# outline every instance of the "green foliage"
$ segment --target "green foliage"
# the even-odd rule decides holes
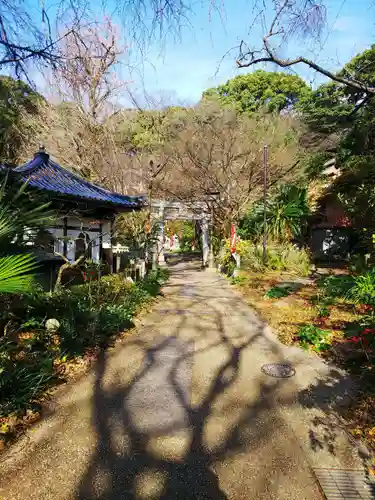
[[[327,305],[323,304],[318,304],[317,307],[318,318],[327,318],[330,314],[330,309]]]
[[[369,98],[362,90],[353,89],[337,83],[329,83],[321,86],[313,93],[300,100],[299,107],[301,114],[313,137],[319,136],[319,142],[324,146],[319,146],[320,150],[307,160],[307,173],[310,178],[321,174],[324,168],[324,156],[328,153],[321,148],[335,152],[336,164],[340,169],[341,175],[332,185],[332,192],[337,195],[350,219],[354,227],[359,229],[365,226],[370,234],[375,232],[375,102],[373,98]],[[340,74],[346,76],[370,86],[375,86],[375,44],[371,48],[358,55],[345,65]],[[371,241],[358,231],[360,240],[357,247],[357,251],[363,254],[373,252],[373,245]]]
[[[359,254],[355,254],[350,257],[348,268],[354,274],[361,274],[367,271],[369,266],[368,265],[368,260],[366,256],[364,255]]]
[[[310,346],[315,350],[319,352],[328,349],[330,345],[326,338],[329,336],[329,331],[323,330],[314,325],[304,325],[298,332],[296,336],[303,348],[307,348]]]
[[[131,326],[131,320],[137,310],[160,292],[160,288],[167,278],[165,271],[156,271],[149,274],[145,280],[132,284],[119,275],[113,275],[82,285],[75,286],[70,289],[65,288],[53,293],[36,292],[26,297],[22,296],[14,304],[6,319],[12,320],[12,332],[0,338],[0,418],[14,412],[32,406],[34,401],[60,376],[57,367],[59,361],[83,355],[87,349],[106,346],[110,336]],[[45,321],[50,318],[56,318],[60,324],[58,331],[52,333],[45,329]]]
[[[150,151],[154,152],[160,150],[164,146],[166,142],[172,140],[180,130],[184,129],[186,123],[192,111],[187,108],[176,106],[172,106],[157,110],[146,110],[140,111],[130,120],[126,120],[118,125],[118,137],[123,144],[130,145],[138,150]]]
[[[180,239],[180,247],[182,251],[186,251],[189,252],[193,249],[192,248],[194,242],[196,247],[197,245],[195,231],[195,226],[194,222],[188,221],[184,221],[181,238]]]
[[[183,253],[186,252],[191,252],[194,244],[196,249],[200,249],[200,243],[199,238],[196,237],[195,228],[195,223],[191,221],[175,220],[169,220],[165,226],[165,236],[170,237],[173,235],[177,235],[179,239],[179,246],[180,244],[179,252]]]
[[[11,180],[8,176],[12,177],[11,172],[1,175],[0,182],[0,244],[3,250],[15,240],[17,243],[22,244],[22,235],[26,227],[32,235],[32,232],[42,227],[48,222],[52,221],[52,213],[47,210],[49,203],[41,204],[29,197],[27,190],[27,182],[15,189],[11,184]]]
[[[346,124],[352,110],[352,107],[346,98],[346,92],[345,88],[335,83],[322,84],[318,89],[310,93],[306,93],[297,105],[298,109],[302,112],[302,116],[304,120],[312,130],[329,133],[333,131],[337,131],[337,127]]]
[[[304,170],[306,178],[310,181],[317,178],[321,176],[322,169],[325,162],[331,158],[331,155],[325,151],[321,151],[317,152],[312,152],[314,153],[308,152],[302,159],[302,163]]]
[[[303,80],[297,76],[278,72],[267,72],[262,70],[258,70],[254,72],[244,75],[239,75],[232,79],[227,81],[227,83],[214,88],[209,89],[203,93],[203,98],[207,98],[218,97],[222,104],[233,106],[237,111],[242,112],[251,113],[263,109],[269,112],[279,112],[284,109],[294,106],[301,97],[309,94],[310,90]]]
[[[348,295],[349,292],[352,288],[355,282],[354,276],[336,276],[332,275],[327,277],[321,278],[318,282],[318,286],[323,296],[328,298],[329,297],[333,299],[338,298],[342,298]]]
[[[23,250],[26,242],[23,236],[26,227],[31,241],[36,231],[52,220],[52,213],[47,211],[48,204],[37,205],[27,196],[26,189],[27,184],[24,184],[17,189],[9,185],[8,174],[2,176],[0,188],[0,255],[0,293],[14,293],[29,292],[33,285],[33,278],[36,268],[36,263],[33,257],[28,254],[20,254],[10,255]]]
[[[348,291],[346,295],[348,299],[352,300],[355,303],[365,304],[375,306],[375,267],[369,271],[361,275],[354,278],[354,284]]]
[[[31,290],[34,282],[34,273],[37,269],[37,265],[33,256],[29,254],[20,254],[18,255],[11,255],[4,257],[0,257],[0,293],[20,293]]]
[[[34,91],[25,83],[20,80],[16,80],[8,76],[0,76],[0,162],[14,162],[18,156],[20,147],[24,139],[23,135],[26,133],[27,125],[24,118],[28,115],[34,115],[38,113],[38,104],[42,101],[42,97]]]
[[[347,300],[349,291],[350,291],[354,284],[354,278],[351,276],[332,276],[322,278],[317,281],[318,293],[310,298],[310,303],[315,306],[318,318],[322,321],[326,318],[328,318],[330,314],[332,306],[339,300]]]
[[[293,239],[300,239],[304,236],[307,225],[308,217],[310,213],[307,197],[307,189],[298,187],[293,185],[282,185],[275,194],[269,201],[266,207],[266,216],[267,232],[274,241],[283,242]],[[258,203],[252,207],[248,215],[243,218],[240,224],[241,232],[243,236],[251,238],[256,241],[262,237],[264,229],[264,207],[263,203]]]
[[[375,152],[365,148],[362,156],[353,155],[343,159],[343,163],[345,170],[342,176],[335,182],[335,191],[346,213],[350,219],[357,234],[358,241],[357,248],[361,255],[370,254],[374,254],[374,248],[372,236],[375,232]]]
[[[42,392],[46,390],[57,377],[53,363],[58,354],[57,353],[50,335],[44,331],[38,331],[33,335],[22,339],[18,341],[11,340],[6,337],[0,338],[0,418],[21,410],[32,407],[36,399]]]
[[[265,297],[271,299],[278,299],[280,298],[289,296],[292,292],[292,288],[290,287],[285,287],[275,286],[271,288],[265,293]]]
[[[372,99],[362,103],[365,93],[359,90],[353,89],[337,83],[332,82],[321,85],[318,89],[310,94],[306,94],[300,101],[298,106],[306,123],[314,130],[329,133],[343,127],[349,130],[349,136],[354,142],[365,139],[363,132],[366,136],[370,131],[368,126],[374,122]],[[371,48],[358,55],[345,65],[340,73],[370,86],[375,86],[375,44]],[[359,114],[356,109],[361,103]]]
[[[159,225],[156,220],[152,223],[150,232],[147,232],[146,229],[149,217],[148,211],[144,210],[140,211],[135,211],[119,215],[116,220],[115,231],[116,239],[121,243],[128,246],[132,250],[139,250],[143,251],[152,246],[157,242],[160,229]]]
[[[239,285],[241,286],[245,284],[247,280],[246,277],[247,276],[243,276],[239,275],[241,276],[235,276],[231,278],[231,284],[234,285]]]
[[[374,353],[375,349],[375,321],[374,314],[369,315],[365,315],[361,317],[356,321],[351,323],[346,327],[345,332],[345,336],[347,341],[353,344],[357,344],[357,346],[361,348],[366,352],[370,352]]]
[[[280,244],[269,242],[266,255],[266,266],[263,262],[263,248],[259,245],[255,245],[252,241],[241,240],[236,249],[241,258],[241,268],[250,270],[256,272],[261,272],[267,269],[271,270],[292,272],[300,276],[307,276],[310,271],[310,257],[308,252],[304,249],[300,249],[294,245],[286,243]],[[226,268],[229,275],[233,272],[235,265],[230,253],[230,241],[228,238],[218,255],[218,262],[222,267],[225,272]]]

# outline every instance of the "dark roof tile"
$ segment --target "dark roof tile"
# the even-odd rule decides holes
[[[118,206],[132,208],[140,207],[144,202],[144,197],[138,197],[122,195],[108,190],[95,184],[89,182],[75,174],[65,169],[50,159],[49,155],[43,152],[35,154],[34,159],[24,165],[15,168],[13,171],[19,173],[23,181],[28,181],[29,186],[39,189],[45,190],[64,195],[86,199],[98,202],[107,203]]]

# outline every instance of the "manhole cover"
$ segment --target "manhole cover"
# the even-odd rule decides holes
[[[261,369],[263,373],[270,376],[278,378],[287,378],[292,376],[295,375],[295,369],[290,365],[288,364],[272,363],[271,364],[267,364],[263,365]]]

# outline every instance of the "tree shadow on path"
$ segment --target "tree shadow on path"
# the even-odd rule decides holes
[[[265,343],[274,361],[286,362],[278,342],[270,342],[264,335],[265,324],[259,321],[251,326],[251,333],[246,337],[227,336],[224,329],[225,311],[221,312],[213,306],[212,311],[216,318],[215,331],[219,333],[218,339],[199,349],[179,339],[179,333],[188,318],[180,317],[174,335],[163,338],[151,348],[144,347],[144,362],[138,373],[126,384],[119,379],[108,385],[107,379],[111,370],[107,353],[102,353],[97,363],[94,389],[92,423],[97,439],[97,447],[75,495],[76,500],[138,500],[145,499],[186,500],[190,499],[223,500],[228,498],[221,488],[214,470],[216,466],[245,451],[258,460],[257,451],[272,450],[272,457],[259,456],[259,463],[253,462],[259,473],[252,484],[252,492],[261,491],[265,498],[272,498],[266,493],[278,488],[271,477],[292,478],[290,459],[299,445],[287,441],[273,446],[273,436],[286,424],[275,409],[278,403],[277,391],[283,386],[289,389],[283,393],[282,406],[294,405],[297,391],[301,406],[308,407],[312,404],[311,393],[295,390],[292,380],[266,379],[260,374],[251,380],[251,384],[258,392],[259,398],[232,401],[236,408],[226,429],[215,438],[215,444],[208,445],[206,432],[218,400],[234,386],[238,378],[244,351],[251,346],[257,349]],[[193,360],[197,354],[204,353],[214,357],[217,349],[223,354],[202,384],[205,388],[204,394],[196,405],[191,403],[191,376]],[[182,453],[176,451],[172,443],[172,452],[151,446],[154,440],[178,442],[181,433],[186,435]],[[240,300],[235,299],[226,305],[239,315],[248,314]],[[197,338],[204,339],[207,332],[196,325]],[[321,450],[321,444],[311,441],[311,446]],[[327,389],[324,385],[317,391],[320,395]],[[241,482],[240,472],[232,480]],[[190,302],[205,300],[199,296]],[[314,431],[315,425],[312,421],[310,431]],[[329,436],[331,442],[335,437]]]
[[[194,407],[190,402],[190,388],[186,378],[192,367],[193,357],[197,352],[173,337],[164,339],[153,347],[146,350],[144,366],[128,385],[113,384],[114,389],[105,388],[103,383],[107,365],[107,356],[103,352],[97,362],[93,406],[93,424],[97,437],[97,449],[81,482],[76,496],[76,500],[135,500],[140,498],[221,500],[228,498],[219,487],[218,479],[211,467],[215,462],[222,460],[227,454],[242,449],[243,443],[238,439],[240,429],[253,414],[248,407],[243,421],[238,423],[218,446],[210,451],[204,442],[204,430],[216,399],[233,384],[238,376],[242,351],[261,333],[257,332],[240,346],[235,346],[221,331],[221,339],[215,344],[198,351],[203,351],[218,346],[224,346],[228,354],[208,385],[208,389],[200,403]],[[159,358],[168,349],[176,352],[164,375],[170,396],[175,399],[175,409],[170,408],[173,414],[179,406],[183,413],[177,411],[176,418],[169,417],[143,425],[136,421],[130,402],[137,387],[143,401],[137,401],[148,413],[156,395],[145,392],[145,385],[158,375]],[[188,433],[187,445],[181,458],[170,457],[166,454],[154,452],[150,447],[150,440],[171,436],[181,431]],[[269,403],[263,398],[253,412],[263,411]],[[154,486],[146,486],[140,491],[147,482]],[[149,396],[152,401],[144,401]]]

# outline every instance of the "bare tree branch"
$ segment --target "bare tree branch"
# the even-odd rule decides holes
[[[84,260],[86,256],[85,254],[82,255],[72,263],[62,254],[58,253],[55,254],[57,255],[64,259],[65,263],[59,268],[58,275],[55,283],[54,290],[55,291],[59,290],[61,288],[62,284],[63,273],[69,269],[73,269],[78,267]]]
[[[53,6],[54,18],[50,19],[43,2],[33,1],[28,2],[18,1],[0,0],[0,67],[8,67],[14,70],[17,76],[29,77],[27,64],[32,61],[34,65],[39,63],[44,66],[49,66],[57,64],[61,58],[59,43],[61,38],[59,31],[67,22],[78,31],[83,24],[87,25],[96,20],[99,14],[104,11],[107,5],[104,1],[95,6],[85,0],[61,0]],[[128,37],[137,48],[143,51],[148,43],[157,36],[161,42],[163,37],[174,31],[178,34],[181,24],[187,24],[191,1],[175,0],[116,0],[111,4],[112,14],[121,22]]]
[[[291,124],[291,117],[277,117],[275,125],[270,129],[267,116],[254,119],[238,115],[231,110],[217,108],[217,104],[212,103],[212,107],[198,107],[189,113],[189,119],[185,126],[170,143],[171,152],[166,176],[160,189],[164,190],[165,196],[183,201],[206,200],[209,192],[220,192],[219,200],[215,200],[214,221],[218,233],[225,235],[228,231],[231,223],[239,217],[251,201],[259,196],[263,172],[262,157],[264,136],[267,130],[268,138],[275,143],[272,159],[272,170],[270,174],[272,180],[286,172],[296,153],[297,143],[286,146],[282,138]]]
[[[247,47],[244,41],[241,42],[239,48],[239,55],[236,62],[239,68],[246,68],[261,63],[273,63],[284,68],[288,68],[299,64],[303,64],[334,81],[345,85],[351,88],[371,95],[375,94],[375,88],[365,83],[339,73],[332,72],[323,66],[308,58],[301,56],[290,58],[285,58],[281,57],[277,54],[277,50],[272,44],[273,40],[278,40],[281,34],[285,42],[287,36],[298,31],[309,32],[313,29],[319,30],[323,21],[324,16],[322,4],[313,0],[305,0],[300,8],[297,0],[284,0],[280,3],[274,0],[275,9],[275,13],[268,30],[263,39],[263,47],[259,50],[251,49]]]

